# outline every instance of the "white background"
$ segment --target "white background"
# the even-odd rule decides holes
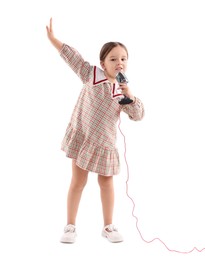
[[[0,259],[79,259],[84,257],[88,259],[164,259],[204,259],[205,251],[200,253],[196,250],[189,254],[170,252],[159,240],[149,243],[145,243],[157,238],[161,239],[171,251],[189,252],[195,247],[201,251],[205,246],[204,176],[205,168],[204,164],[205,130],[204,118],[205,56],[205,15],[204,0],[176,0],[104,1],[93,0],[17,1],[0,1],[0,30],[1,36],[0,47],[0,111],[1,115],[0,156],[0,200],[1,205],[0,222]],[[124,237],[125,242],[113,245],[101,237],[102,222],[101,205],[96,174],[90,173],[88,183],[84,191],[77,220],[78,238],[76,244],[68,245],[58,243],[66,221],[66,199],[71,173],[71,162],[59,148],[81,87],[81,82],[63,61],[47,39],[46,28],[51,16],[56,37],[76,48],[90,63],[99,65],[99,52],[103,44],[108,41],[122,41],[129,50],[129,64],[127,73],[133,93],[143,101],[146,113],[144,119],[138,122],[130,121],[125,114],[121,114],[121,128],[126,140],[126,157],[129,167],[128,191],[135,204],[134,214],[138,219],[136,228],[136,220],[132,215],[133,204],[126,194],[126,183],[128,175],[124,154],[124,138],[118,130],[118,144],[121,160],[121,174],[115,177],[116,198],[114,220]]]

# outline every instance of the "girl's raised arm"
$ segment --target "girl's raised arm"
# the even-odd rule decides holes
[[[52,23],[52,18],[50,18],[50,25],[48,26],[46,26],[48,39],[50,40],[50,41],[57,50],[60,51],[63,45],[63,43],[57,39],[55,37],[53,32]]]

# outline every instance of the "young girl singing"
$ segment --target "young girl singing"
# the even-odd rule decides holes
[[[118,230],[113,224],[114,192],[113,181],[113,176],[119,174],[119,155],[116,146],[116,127],[121,111],[125,112],[131,120],[141,120],[144,113],[143,103],[136,97],[132,93],[126,83],[118,84],[116,80],[116,76],[118,72],[125,72],[127,68],[128,54],[127,48],[121,42],[109,42],[104,44],[100,52],[100,62],[101,68],[92,65],[88,62],[72,47],[58,40],[54,35],[52,27],[52,19],[51,17],[49,26],[46,26],[48,38],[64,60],[77,75],[83,83],[83,87],[73,111],[72,116],[67,128],[62,143],[62,149],[66,154],[67,157],[72,158],[72,176],[67,198],[67,223],[60,241],[64,243],[71,243],[75,242],[76,236],[76,218],[82,193],[87,181],[88,173],[93,172],[98,174],[98,182],[100,187],[101,195],[102,208],[104,223],[102,231],[102,236],[106,238],[111,242],[120,242],[124,240]],[[119,104],[119,101],[124,95],[132,100],[132,103],[124,105]]]

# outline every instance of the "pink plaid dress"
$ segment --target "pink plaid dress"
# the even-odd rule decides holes
[[[117,85],[108,81],[105,76],[103,70],[95,66],[91,66],[89,62],[85,61],[79,53],[73,48],[65,44],[64,44],[59,54],[71,68],[79,77],[83,83],[83,87],[81,91],[73,112],[64,137],[62,143],[61,149],[65,152],[67,157],[75,159],[77,164],[80,168],[106,176],[112,176],[118,174],[120,169],[119,156],[116,146],[116,126],[121,110],[128,114],[129,118],[136,121],[142,119],[144,111],[143,105],[137,97],[136,102],[128,105],[120,105],[118,102],[123,95],[117,92]]]

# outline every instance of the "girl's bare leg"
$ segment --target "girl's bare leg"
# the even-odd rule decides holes
[[[71,224],[75,225],[76,219],[77,214],[82,192],[87,182],[88,172],[88,171],[82,169],[77,166],[75,160],[72,160],[72,177],[68,193],[67,200],[67,224]]]
[[[100,175],[98,177],[98,181],[100,188],[101,196],[102,208],[103,210],[104,226],[111,224],[112,224],[113,213],[114,203],[114,194],[113,177],[111,176],[108,177]]]

